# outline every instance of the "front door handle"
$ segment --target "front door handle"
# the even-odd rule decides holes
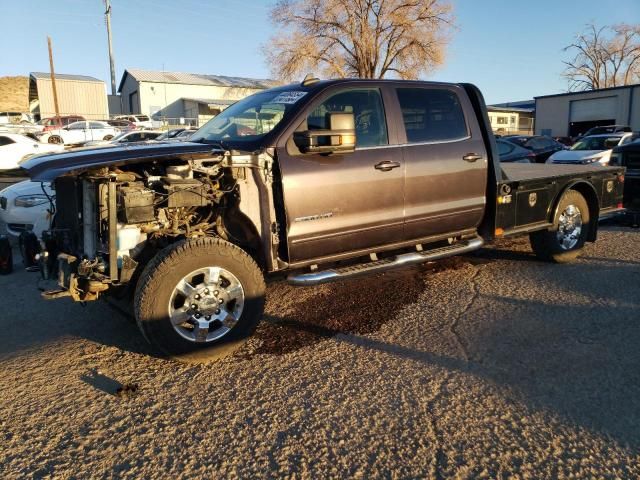
[[[375,169],[380,170],[386,172],[392,170],[392,169],[400,167],[400,163],[398,162],[386,160],[380,162],[374,166]]]
[[[483,156],[475,153],[468,153],[462,157],[463,159],[464,160],[468,162],[474,162],[483,158]]]

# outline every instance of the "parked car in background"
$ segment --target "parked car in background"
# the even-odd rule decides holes
[[[609,166],[617,166],[626,167],[624,187],[624,195],[623,197],[624,207],[636,215],[640,214],[640,141],[633,141],[614,148],[610,156]]]
[[[72,123],[85,120],[85,118],[79,115],[68,115],[70,116],[51,117],[40,120],[37,125],[42,127],[41,131],[44,132],[60,128],[65,127]]]
[[[582,137],[591,136],[591,135],[608,134],[615,133],[632,132],[631,126],[626,125],[610,125],[606,126],[601,126],[593,127],[586,132]]]
[[[121,132],[105,122],[95,121],[80,121],[69,124],[67,127],[52,130],[49,132],[48,142],[53,144],[78,145],[94,140],[110,140]]]
[[[583,164],[598,163],[602,165],[608,165],[612,149],[616,147],[636,140],[640,136],[636,133],[615,133],[609,134],[592,135],[583,138],[577,142],[568,150],[560,151],[552,155],[547,161],[547,163],[564,164]]]
[[[550,156],[556,152],[566,148],[564,145],[547,136],[531,136],[520,135],[516,136],[505,136],[503,139],[526,149],[534,153],[534,159],[535,163],[544,163]]]
[[[159,131],[143,130],[133,130],[135,131],[123,132],[117,135],[110,140],[96,140],[87,142],[83,145],[87,146],[110,145],[122,145],[132,143],[142,142],[154,140],[163,133]]]
[[[14,184],[0,191],[0,222],[4,224],[7,233],[16,239],[22,232],[31,231],[39,238],[44,230],[50,228],[50,211],[55,201],[55,194],[49,183],[33,182],[26,180]]]
[[[121,131],[126,132],[136,130],[137,126],[132,122],[128,120],[122,119],[112,119],[103,121],[107,123],[113,127],[117,128]]]
[[[496,139],[496,142],[500,159],[500,162],[530,163],[535,163],[535,154],[529,150],[519,146],[514,143],[500,139]]]
[[[38,142],[24,135],[12,133],[0,133],[0,170],[5,170],[18,168],[19,162],[23,159],[36,154],[45,153],[53,153],[63,151],[64,147],[61,145],[54,145]]]
[[[150,118],[146,115],[134,114],[129,115],[123,115],[114,117],[117,120],[127,120],[133,123],[138,128],[149,129],[153,129],[153,123]]]
[[[571,147],[575,142],[574,141],[571,137],[552,137],[555,141],[560,143],[567,147]]]
[[[26,124],[33,123],[33,119],[31,115],[27,113],[17,112],[0,112],[0,124]]]
[[[174,138],[182,132],[189,129],[185,128],[177,128],[175,129],[168,130],[164,132],[161,135],[155,139],[158,141],[163,141]]]
[[[186,129],[181,132],[177,134],[174,138],[177,141],[188,141],[191,137],[197,130],[193,129]]]

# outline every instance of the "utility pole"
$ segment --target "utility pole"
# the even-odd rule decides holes
[[[56,123],[59,124],[60,122],[60,116],[56,85],[55,80],[55,76],[53,59],[51,38],[49,36],[47,37],[50,68],[50,79],[51,77],[53,95],[55,112],[56,116]]]
[[[111,22],[111,9],[110,0],[104,0],[105,6],[105,14],[106,24],[108,39],[108,45],[110,65],[111,81],[111,85],[112,95],[117,95],[116,88],[115,70],[112,45]]]

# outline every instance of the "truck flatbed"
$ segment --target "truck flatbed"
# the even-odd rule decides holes
[[[530,232],[549,227],[553,222],[554,214],[553,210],[564,192],[570,188],[577,190],[594,206],[590,214],[593,218],[612,214],[623,208],[616,200],[620,195],[621,185],[620,181],[623,170],[619,167],[606,167],[599,165],[570,165],[532,164],[500,164],[503,179],[497,181],[495,228],[495,235],[500,236]],[[602,206],[599,210],[597,206]]]
[[[591,172],[599,174],[605,171],[609,171],[614,175],[620,169],[613,167],[604,167],[600,165],[578,165],[556,164],[533,164],[511,163],[503,163],[501,165],[505,181],[509,181],[520,182],[532,180],[550,180],[561,177],[579,176],[583,178]]]

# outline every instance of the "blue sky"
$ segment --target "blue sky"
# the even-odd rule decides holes
[[[453,0],[458,29],[449,48],[446,65],[427,77],[432,80],[473,82],[482,89],[489,104],[566,91],[566,83],[560,76],[564,54],[561,50],[586,23],[594,21],[599,24],[640,23],[640,0]],[[118,82],[125,67],[266,78],[270,73],[259,49],[275,31],[267,18],[271,0],[112,0],[114,48]],[[0,0],[0,75],[26,75],[31,71],[48,71],[46,35],[52,36],[57,72],[88,75],[103,79],[109,86],[109,69],[102,0]]]

